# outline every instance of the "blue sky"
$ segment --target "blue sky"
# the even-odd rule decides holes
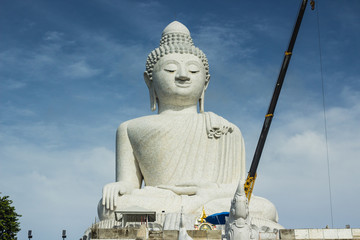
[[[26,239],[28,229],[33,229],[34,239],[60,238],[62,229],[68,230],[68,239],[78,239],[97,217],[96,208],[104,184],[114,181],[114,165],[115,131],[119,124],[126,120],[150,114],[148,91],[142,77],[147,54],[158,46],[162,30],[175,19],[183,23],[190,29],[195,44],[204,51],[209,60],[211,79],[205,100],[205,110],[214,112],[234,123],[240,128],[245,138],[248,169],[257,141],[297,13],[300,1],[205,1],[144,1],[86,0],[42,1],[1,0],[0,23],[0,191],[11,198],[22,217],[19,239]],[[268,198],[276,205],[282,225],[288,228],[322,228],[331,223],[319,53],[317,14],[308,5],[260,164],[254,194]],[[337,1],[333,0],[318,1],[327,125],[334,228],[342,228],[347,224],[359,228],[360,166],[359,120],[360,116],[360,30],[360,2],[356,0]]]

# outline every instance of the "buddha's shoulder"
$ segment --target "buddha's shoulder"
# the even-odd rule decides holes
[[[241,136],[241,132],[239,128],[234,124],[223,117],[216,114],[217,113],[209,112],[204,112],[205,119],[210,123],[210,127],[213,128],[229,128],[231,132],[239,133]]]
[[[126,131],[128,134],[141,132],[150,130],[154,130],[160,128],[162,129],[163,126],[168,125],[173,126],[173,123],[176,122],[182,123],[187,120],[194,121],[194,115],[165,115],[157,114],[155,115],[150,115],[137,118],[129,120],[119,125],[118,131],[122,132]],[[238,127],[224,118],[212,112],[206,112],[202,113],[195,114],[196,117],[203,118],[206,123],[207,130],[214,129],[229,129],[229,132],[239,133],[241,136],[241,133]]]
[[[129,120],[122,123],[120,125],[118,128],[118,131],[129,131],[148,127],[148,125],[152,125],[150,124],[155,123],[159,120],[159,115],[147,115],[149,116],[145,116]]]

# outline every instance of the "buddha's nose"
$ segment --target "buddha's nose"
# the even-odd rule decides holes
[[[190,80],[190,79],[186,71],[182,69],[180,69],[177,73],[177,75],[175,76],[177,80],[186,81]]]

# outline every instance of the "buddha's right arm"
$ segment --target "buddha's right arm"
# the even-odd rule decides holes
[[[118,127],[116,135],[116,182],[110,183],[106,185],[103,189],[103,193],[102,204],[108,209],[113,210],[116,206],[116,202],[119,195],[123,195],[129,193],[134,189],[139,189],[141,185],[142,177],[138,165],[134,156],[132,147],[128,137],[127,128],[128,122],[124,122]]]
[[[128,124],[132,120],[125,122],[120,125],[117,130],[116,137],[116,181],[118,182],[122,181],[127,182],[134,188],[140,188],[142,180],[142,175],[139,168],[137,161],[134,155],[134,151],[130,142],[128,134]]]

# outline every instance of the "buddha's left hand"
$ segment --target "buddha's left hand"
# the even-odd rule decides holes
[[[162,185],[156,186],[159,188],[166,189],[170,190],[179,195],[198,195],[201,191],[201,189],[204,189],[205,191],[211,189],[215,189],[219,187],[218,184],[209,182],[203,183],[199,183],[187,182],[185,183],[173,185]]]

